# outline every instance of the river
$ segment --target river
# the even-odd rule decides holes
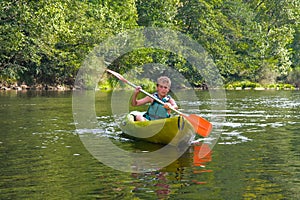
[[[85,147],[80,138],[80,132],[76,128],[73,116],[71,91],[0,91],[0,199],[176,199],[300,199],[300,92],[296,91],[226,91],[226,108],[223,113],[226,120],[222,125],[222,134],[210,153],[203,158],[197,158],[197,152],[200,142],[190,146],[182,156],[164,168],[142,173],[123,172],[107,166],[94,157]],[[107,137],[116,145],[123,149],[137,152],[159,149],[159,145],[139,141],[135,141],[123,138],[112,114],[110,106],[111,93],[98,91],[95,96],[97,121],[102,128],[101,137]],[[197,96],[201,99],[197,102],[198,114],[211,119],[215,113],[210,110],[211,102],[207,91],[197,91]],[[110,158],[117,162],[120,156]],[[195,111],[186,109],[184,112],[191,113]],[[178,101],[179,106],[185,102]]]

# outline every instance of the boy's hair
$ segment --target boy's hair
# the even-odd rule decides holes
[[[157,84],[166,84],[170,89],[171,85],[171,80],[166,76],[162,76],[157,79]]]

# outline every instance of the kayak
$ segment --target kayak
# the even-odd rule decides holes
[[[134,111],[126,115],[125,120],[121,124],[121,129],[127,137],[135,139],[143,140],[149,142],[161,144],[169,144],[173,146],[189,145],[194,140],[195,134],[194,129],[191,123],[181,116],[173,116],[169,118],[155,120],[149,121],[134,121],[135,116],[138,114],[143,114],[142,112]]]

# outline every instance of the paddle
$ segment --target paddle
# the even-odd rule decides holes
[[[181,112],[173,108],[169,108],[173,111],[184,117],[186,119],[192,124],[196,133],[203,137],[207,137],[210,133],[212,129],[212,125],[210,122],[203,118],[197,115],[193,114],[188,115]],[[125,79],[123,76],[116,72],[108,69],[106,71],[112,74],[118,78],[118,79],[131,86],[134,88],[138,87],[134,84]],[[142,89],[140,89],[141,92],[152,98],[156,101],[164,105],[165,103],[159,99],[147,92]]]

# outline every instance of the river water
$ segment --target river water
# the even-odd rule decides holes
[[[300,91],[226,91],[226,108],[223,113],[226,120],[222,125],[222,133],[216,144],[208,155],[200,159],[197,155],[201,142],[191,145],[183,155],[171,164],[164,168],[142,173],[123,172],[107,166],[95,158],[85,147],[80,138],[81,132],[77,130],[73,119],[72,102],[72,92],[0,91],[0,199],[278,199],[300,199]],[[128,140],[123,137],[111,113],[110,103],[111,93],[96,91],[96,110],[97,120],[102,128],[101,137],[109,138],[114,144],[125,150],[138,152],[158,149],[162,146],[144,142]],[[197,112],[206,118],[213,118],[214,113],[209,109],[211,103],[208,92],[198,91],[199,102],[195,102],[198,106]],[[118,162],[122,155],[110,158]],[[183,112],[192,113],[196,110],[187,110]],[[178,101],[179,106],[185,102]]]

